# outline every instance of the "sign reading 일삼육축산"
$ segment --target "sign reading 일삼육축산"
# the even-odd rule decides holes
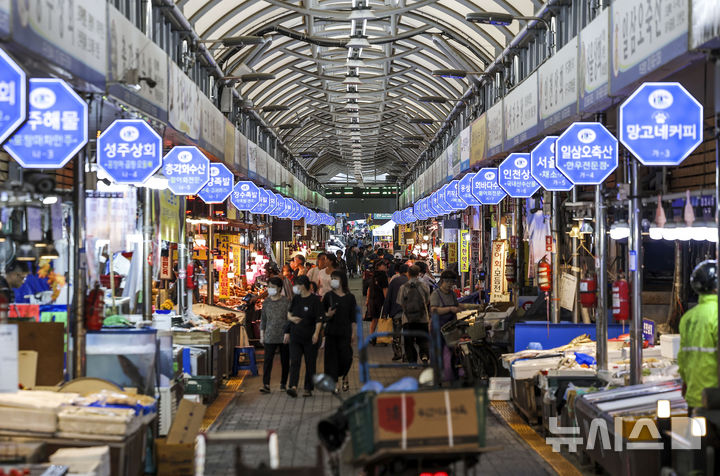
[[[595,123],[577,122],[568,127],[557,139],[555,147],[555,166],[572,182],[576,185],[600,185],[618,167],[618,141],[601,123]]]

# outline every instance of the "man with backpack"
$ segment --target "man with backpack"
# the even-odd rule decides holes
[[[397,302],[402,307],[402,329],[407,330],[429,332],[429,319],[428,306],[430,294],[428,287],[419,279],[420,269],[417,265],[413,265],[408,270],[408,281],[402,285],[399,291]],[[428,364],[429,356],[429,342],[426,337],[404,336],[405,355],[408,362],[416,364],[418,355],[415,345],[419,348],[420,358],[424,366]]]
[[[398,273],[393,276],[388,285],[388,289],[383,308],[383,315],[389,316],[393,322],[393,332],[399,333],[402,329],[402,307],[398,301],[398,297],[400,289],[408,280],[407,274],[408,272],[408,266],[405,264],[400,264],[396,269]],[[393,336],[392,346],[393,350],[393,361],[401,360],[403,355],[401,336]]]

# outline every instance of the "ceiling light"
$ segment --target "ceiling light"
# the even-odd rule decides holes
[[[49,260],[57,259],[60,257],[58,252],[54,245],[51,242],[40,254],[40,259]]]
[[[265,43],[265,39],[261,36],[235,36],[235,37],[223,39],[222,42],[223,46],[228,47],[262,44]]]
[[[367,38],[360,36],[352,36],[346,44],[346,48],[355,48],[359,49],[364,48],[368,48],[371,46]]]
[[[48,196],[43,198],[42,203],[45,205],[50,205],[54,204],[58,202],[58,197],[56,196]]]
[[[290,107],[286,105],[282,105],[278,104],[279,105],[270,105],[264,106],[261,108],[263,112],[275,112],[286,111],[290,109]]]
[[[362,84],[362,80],[357,76],[348,75],[342,82],[347,85],[360,85]]]
[[[373,20],[377,19],[373,11],[369,8],[358,8],[352,10],[349,16],[349,19],[358,21],[367,20]]]
[[[349,67],[360,68],[364,68],[367,66],[365,62],[361,59],[348,59],[345,66]]]
[[[16,257],[15,257],[17,261],[27,262],[32,261],[36,261],[35,249],[34,246],[27,242],[20,245],[16,253]]]
[[[418,102],[443,104],[449,101],[448,100],[448,99],[444,97],[440,96],[422,96],[418,97]]]
[[[616,222],[611,225],[609,233],[612,240],[620,240],[628,238],[630,234],[630,230],[628,224],[625,222]]]

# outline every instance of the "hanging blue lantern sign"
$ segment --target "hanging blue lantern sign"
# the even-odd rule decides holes
[[[268,208],[266,213],[271,216],[276,216],[275,211],[277,207],[277,199],[275,195],[272,191],[267,191],[268,193]]]
[[[572,182],[576,185],[599,185],[612,174],[618,165],[618,141],[601,123],[588,123],[578,122],[571,125],[558,137],[555,148],[556,154],[555,166]]]
[[[292,207],[292,213],[291,218],[294,220],[298,220],[302,217],[302,213],[300,204],[294,199],[291,199]]]
[[[464,210],[469,205],[459,197],[459,180],[453,180],[448,184],[447,184],[445,196],[447,201],[452,209],[456,211]]]
[[[440,207],[444,210],[446,214],[454,211],[453,207],[450,204],[447,199],[447,190],[448,184],[444,184],[438,191],[437,190]]]
[[[239,211],[250,211],[256,204],[259,199],[260,192],[258,187],[253,182],[247,181],[241,181],[236,183],[231,194],[231,202]]]
[[[140,120],[129,120],[121,119],[113,122],[97,139],[97,164],[115,183],[128,184],[141,184],[148,180],[161,167],[162,159],[162,139],[147,122]]]
[[[266,214],[269,208],[269,192],[262,188],[259,189],[258,199],[254,207],[249,210],[253,214]]]
[[[26,118],[27,110],[27,80],[25,72],[4,50],[0,49],[0,143],[4,142],[23,122]]]
[[[408,223],[416,221],[416,217],[414,215],[411,207],[407,207],[409,208],[404,209],[402,213],[403,219],[406,223]]]
[[[498,168],[483,168],[471,179],[472,183],[472,194],[484,205],[497,205],[505,198],[507,194],[498,184]]]
[[[555,147],[557,136],[547,136],[530,152],[531,174],[544,189],[548,191],[568,191],[572,189],[573,185],[555,166]]]
[[[530,167],[530,154],[524,153],[512,153],[498,166],[498,183],[508,194],[511,198],[529,198],[540,188],[540,184],[532,177]]]
[[[176,146],[165,155],[162,168],[163,174],[168,179],[168,188],[176,195],[195,195],[209,182],[210,174],[209,170],[210,166],[209,160],[197,147],[191,146]]]
[[[619,124],[620,140],[638,159],[643,164],[649,166],[671,166],[678,165],[693,151],[700,145],[703,139],[703,106],[679,83],[650,83],[642,84],[620,107]]]
[[[459,180],[458,189],[458,194],[459,198],[463,200],[469,206],[477,206],[481,205],[480,201],[472,194],[472,179],[476,174],[472,173],[468,173],[463,177]]]
[[[273,212],[275,216],[279,217],[280,218],[286,218],[285,213],[285,199],[282,195],[278,193],[274,193],[274,194],[276,198],[276,207]]]
[[[7,152],[24,168],[56,169],[64,167],[88,142],[88,105],[63,79],[33,78],[29,80],[29,91],[28,95],[29,109],[26,120],[13,134],[4,146]]]
[[[207,204],[220,204],[224,202],[233,191],[234,181],[234,175],[224,164],[218,163],[212,163],[210,166],[210,178],[207,184],[198,192],[198,196]]]

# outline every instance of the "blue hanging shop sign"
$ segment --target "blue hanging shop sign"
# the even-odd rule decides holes
[[[270,204],[269,201],[269,192],[263,188],[259,188],[258,199],[253,208],[249,209],[252,214],[266,214],[269,209]]]
[[[458,189],[458,193],[460,198],[466,203],[470,206],[477,206],[481,205],[480,201],[472,194],[472,179],[477,174],[473,173],[468,173],[460,179]]]
[[[224,164],[218,163],[212,163],[210,166],[210,178],[208,182],[200,191],[197,195],[207,204],[219,204],[224,202],[233,191],[234,181],[234,175]]]
[[[498,205],[507,195],[504,189],[501,188],[498,182],[498,168],[483,168],[471,179],[472,183],[472,192],[476,199],[484,205]]]
[[[572,189],[573,185],[555,166],[555,147],[557,136],[547,136],[531,151],[530,155],[531,173],[534,179],[547,191],[568,191]]]
[[[252,181],[240,181],[235,184],[231,197],[231,202],[239,211],[250,211],[256,204],[259,199],[259,189]]]
[[[176,146],[165,155],[162,168],[163,174],[168,179],[168,188],[176,195],[195,195],[209,182],[210,176],[210,163],[208,158],[195,146]]]
[[[2,49],[0,49],[0,143],[4,142],[26,119],[27,111],[27,79],[25,71]]]
[[[121,119],[113,122],[97,139],[97,164],[115,183],[140,185],[147,181],[162,165],[162,139],[147,122],[140,120],[131,120]]]
[[[557,139],[555,148],[556,152],[555,166],[575,185],[598,185],[604,182],[618,166],[618,141],[601,123],[591,123],[577,122],[568,127]]]
[[[447,201],[453,210],[458,211],[466,209],[469,205],[459,197],[459,180],[453,180],[447,185],[445,195]]]
[[[540,184],[532,177],[530,167],[530,154],[526,153],[512,153],[498,166],[498,183],[508,194],[511,198],[529,198],[540,189]]]

